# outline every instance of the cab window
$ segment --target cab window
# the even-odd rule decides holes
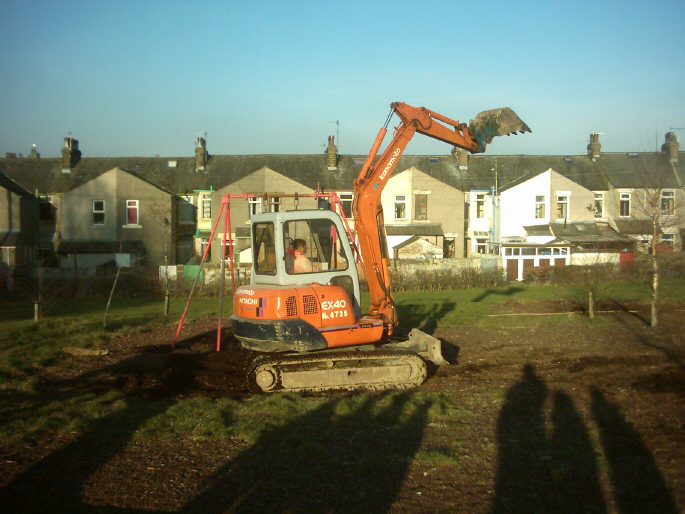
[[[288,274],[309,273],[343,270],[348,268],[349,257],[341,243],[341,238],[334,223],[325,219],[303,220],[288,221],[284,223],[284,242],[286,270]]]
[[[274,226],[272,222],[267,223],[256,223],[253,227],[253,255],[254,269],[257,274],[265,274],[276,275],[276,259],[274,239]]]

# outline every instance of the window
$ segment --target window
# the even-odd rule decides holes
[[[631,193],[620,193],[619,215],[622,217],[626,217],[630,216],[631,212]]]
[[[543,195],[536,196],[535,215],[535,219],[545,219],[545,196]]]
[[[352,218],[353,216],[352,210],[353,200],[353,193],[339,193],[339,199],[341,203],[343,212],[346,218]]]
[[[395,195],[395,219],[406,219],[406,195]]]
[[[424,194],[416,194],[415,197],[415,219],[420,220],[427,220],[427,201],[428,195]]]
[[[476,252],[479,254],[486,254],[487,252],[487,246],[488,240],[486,239],[476,239]]]
[[[291,220],[284,223],[283,228],[285,253],[284,257],[287,274],[299,273],[322,272],[348,269],[348,257],[341,242],[341,238],[333,222],[326,220]]]
[[[604,193],[595,193],[594,209],[595,213],[595,218],[604,218]]]
[[[211,193],[202,193],[201,197],[202,217],[204,219],[211,219]]]
[[[92,211],[93,217],[92,221],[93,225],[105,225],[105,200],[93,200],[92,205]]]
[[[182,196],[179,198],[178,209],[178,217],[179,223],[192,223],[195,221],[194,217],[195,211],[194,213],[193,198],[190,196]]]
[[[251,219],[254,215],[262,213],[262,203],[260,197],[248,197],[248,218]]]
[[[675,233],[663,233],[661,236],[661,242],[667,244],[671,246],[674,246],[675,237]]]
[[[258,223],[254,225],[253,232],[253,242],[252,246],[253,250],[254,267],[257,274],[266,274],[275,275],[276,271],[276,258],[275,251],[274,228],[273,222],[267,223]]]
[[[126,225],[138,225],[139,217],[138,218],[139,212],[139,200],[126,200]]]
[[[281,205],[281,201],[280,197],[270,197],[269,204],[270,212],[279,212],[280,210]]]
[[[476,197],[476,218],[484,218],[485,216],[485,194],[477,194]]]
[[[568,216],[568,196],[562,195],[557,195],[557,219],[566,219]]]
[[[201,255],[204,256],[206,251],[207,253],[206,261],[209,262],[211,261],[211,246],[209,243],[209,239],[207,238],[202,238],[200,243],[201,247]]]
[[[661,213],[664,214],[670,215],[674,214],[675,198],[675,190],[666,190],[661,192]]]

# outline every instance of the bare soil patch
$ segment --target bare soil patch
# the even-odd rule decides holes
[[[485,329],[479,324],[435,331],[452,366],[440,368],[418,390],[397,395],[398,410],[411,394],[421,394],[434,403],[442,398],[456,399],[464,408],[466,422],[445,426],[431,422],[421,409],[407,422],[389,423],[394,411],[385,412],[382,422],[361,411],[333,421],[327,410],[345,394],[328,394],[331,404],[262,436],[254,446],[232,438],[192,437],[136,439],[105,415],[87,434],[52,436],[13,445],[0,443],[0,509],[4,512],[357,512],[685,512],[685,314],[682,303],[665,307],[657,330],[644,324],[648,313],[644,305],[603,305],[597,309],[610,311],[591,324],[576,313],[577,320],[557,322],[548,317],[508,318],[495,328]],[[238,346],[227,330],[221,335],[222,352],[216,352],[216,320],[205,320],[187,326],[177,347],[171,347],[175,324],[109,342],[109,355],[95,358],[68,355],[40,372],[44,394],[67,395],[72,391],[120,392],[140,407],[141,423],[183,398],[195,396],[249,400],[244,371],[252,356]],[[291,434],[305,434],[309,440],[319,440],[329,459],[307,460],[294,448],[290,458],[282,458],[284,445],[292,444]],[[553,302],[522,304],[507,302],[503,313],[566,313],[575,307]],[[417,457],[421,452],[450,454],[448,463]],[[373,404],[381,395],[357,392]]]

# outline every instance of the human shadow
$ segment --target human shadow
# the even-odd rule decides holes
[[[546,435],[543,408],[548,392],[547,386],[537,375],[532,364],[523,367],[523,377],[507,391],[505,403],[500,411],[497,423],[497,438],[499,453],[499,461],[495,484],[495,495],[492,512],[497,513],[523,512],[530,513],[554,512],[554,502],[550,444]]]
[[[665,482],[651,453],[636,430],[622,415],[618,406],[608,401],[599,389],[593,388],[591,392],[592,396],[592,412],[600,431],[600,440],[610,467],[610,479],[616,501],[622,514],[643,514],[647,513],[676,514],[678,510],[671,492]]]
[[[563,391],[557,391],[554,395],[551,419],[554,428],[550,438],[554,471],[554,483],[558,512],[571,513],[606,513],[607,511],[601,486],[595,451],[586,426],[571,397]]]
[[[286,424],[264,431],[254,445],[211,476],[204,491],[181,509],[181,513],[258,512],[303,512],[310,513],[361,512],[365,513],[388,512],[396,498],[407,475],[410,464],[421,444],[430,405],[428,401],[413,405],[411,392],[392,396],[378,395],[367,398],[356,410],[340,412],[342,398],[332,399],[314,410]]]
[[[548,396],[548,388],[542,379],[536,374],[533,365],[524,365],[522,378],[509,389],[497,423],[497,437],[499,448],[499,458],[492,513],[603,513],[607,512],[601,489],[595,454],[587,429],[570,396],[561,390],[554,393],[552,410],[550,418],[553,426],[551,436],[547,436],[544,406]]]

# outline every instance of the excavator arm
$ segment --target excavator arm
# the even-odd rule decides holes
[[[474,153],[484,152],[486,147],[495,136],[531,132],[528,127],[509,107],[481,112],[467,125],[420,107],[413,107],[404,103],[396,102],[391,104],[391,111],[385,124],[381,129],[363,166],[354,184],[354,203],[353,210],[363,267],[371,296],[370,316],[382,319],[390,336],[397,320],[389,277],[389,258],[385,233],[382,205],[380,199],[382,192],[407,145],[416,132]],[[374,162],[393,114],[397,114],[402,123],[395,129],[393,139],[378,160]]]

